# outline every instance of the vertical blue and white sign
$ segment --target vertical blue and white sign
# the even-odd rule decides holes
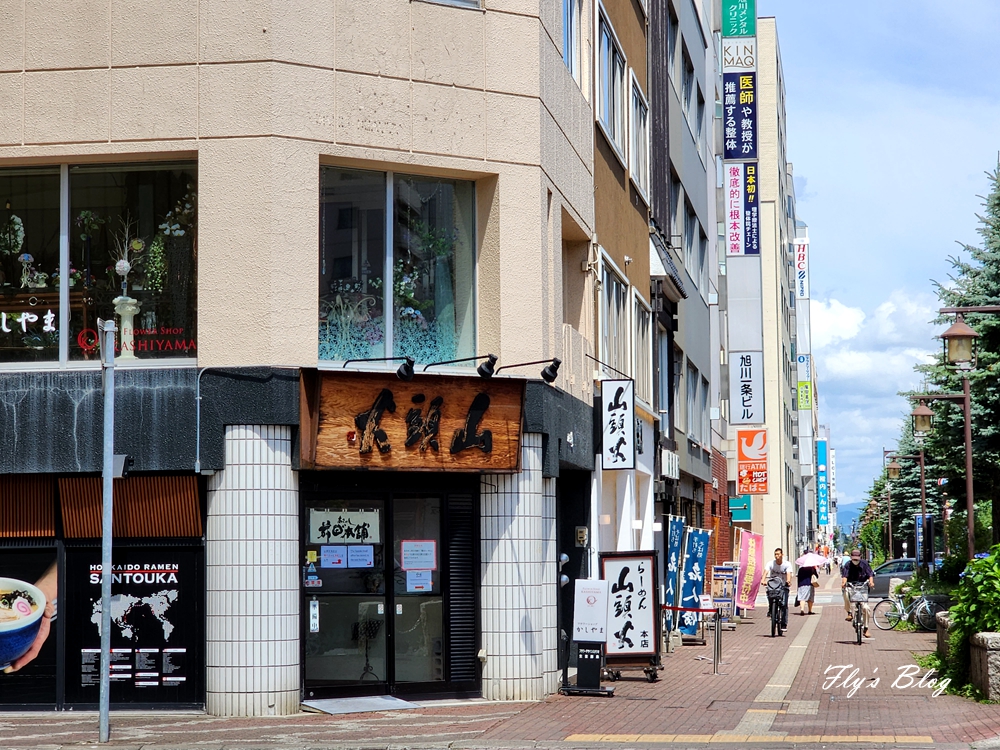
[[[667,535],[665,591],[665,605],[669,607],[677,606],[678,597],[678,573],[680,569],[682,546],[684,536],[685,522],[682,517],[674,516],[668,516],[668,522]],[[668,631],[674,629],[673,623],[677,620],[675,611],[668,610],[666,621]]]
[[[817,468],[816,473],[817,515],[817,522],[819,526],[829,525],[829,492],[828,467],[828,444],[826,440],[817,440],[816,445]]]
[[[679,607],[700,608],[700,598],[703,591],[709,539],[711,530],[688,528],[686,535],[685,553],[680,585],[681,601]],[[681,612],[679,631],[690,636],[697,633],[698,613],[692,612]]]

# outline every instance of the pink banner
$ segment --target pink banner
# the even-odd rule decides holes
[[[756,597],[761,582],[763,570],[763,536],[741,530],[739,568],[738,573],[739,577],[736,589],[736,606],[743,609],[754,609]]]

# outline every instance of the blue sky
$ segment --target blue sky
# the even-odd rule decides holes
[[[997,166],[1000,139],[1000,56],[994,34],[1000,26],[1000,3],[990,0],[899,0],[815,2],[800,0],[758,0],[758,16],[775,16],[786,86],[788,157],[795,167],[798,217],[810,226],[813,350],[818,368],[820,421],[830,426],[837,453],[837,491],[842,505],[860,501],[881,465],[883,447],[892,448],[909,406],[895,393],[921,385],[911,367],[940,345],[933,337],[944,329],[930,324],[937,308],[932,280],[947,283],[950,269],[947,257],[962,252],[957,242],[979,244],[977,214],[989,185],[984,172]]]

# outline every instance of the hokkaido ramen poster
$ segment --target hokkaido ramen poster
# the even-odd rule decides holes
[[[57,553],[54,548],[0,548],[0,669],[0,705],[52,705],[56,704],[57,618],[53,620],[51,615],[56,614],[58,582]]]
[[[111,650],[110,676],[112,703],[170,703],[197,704],[203,702],[204,586],[202,582],[202,549],[195,547],[145,547],[114,550],[110,614]],[[100,550],[67,550],[68,608],[74,624],[66,635],[66,701],[70,703],[94,703],[99,695],[102,612]]]

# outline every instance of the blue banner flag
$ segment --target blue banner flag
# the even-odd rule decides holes
[[[677,606],[678,597],[677,590],[682,548],[682,543],[684,536],[685,522],[682,517],[674,516],[668,516],[667,551],[665,585],[665,605],[669,607]],[[665,628],[669,631],[674,629],[674,623],[676,619],[676,613],[668,609]]]
[[[700,597],[703,591],[710,530],[689,528],[686,537],[685,555],[680,584],[681,598],[680,607],[700,608]],[[679,632],[688,635],[697,634],[698,612],[681,612]]]

